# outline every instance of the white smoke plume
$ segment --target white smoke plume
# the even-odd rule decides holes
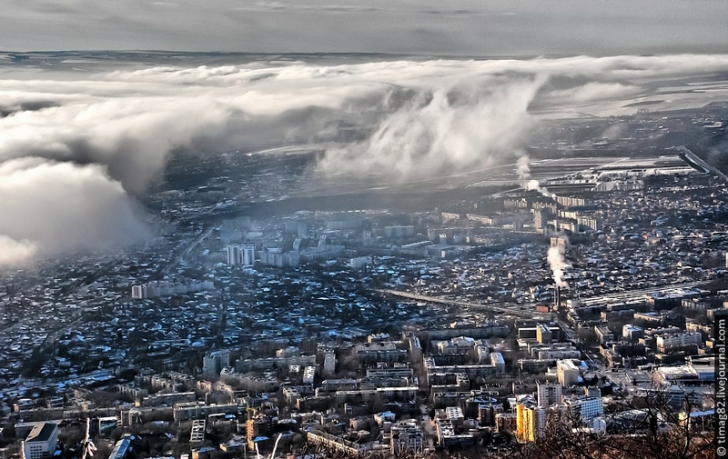
[[[442,173],[467,171],[518,158],[537,118],[532,106],[552,114],[562,107],[647,94],[658,80],[676,79],[728,71],[728,55],[577,57],[559,59],[394,61],[335,65],[280,61],[197,68],[147,66],[137,70],[80,72],[76,74],[35,71],[16,74],[6,66],[0,84],[0,245],[4,248],[0,266],[18,262],[38,254],[55,254],[77,249],[113,247],[142,239],[150,234],[134,201],[162,171],[171,152],[178,147],[213,144],[210,153],[233,146],[246,151],[292,143],[323,143],[327,151],[319,167],[323,175],[349,174],[382,176],[390,180],[425,178]],[[342,122],[360,129],[364,137],[349,143],[333,142],[337,124]],[[527,161],[522,180],[529,183]]]
[[[566,287],[567,283],[563,279],[565,271],[570,265],[565,258],[565,245],[560,244],[558,245],[549,247],[547,255],[547,261],[552,271],[552,276],[557,287]]]
[[[516,163],[516,170],[520,185],[527,191],[536,191],[540,193],[545,197],[554,198],[554,194],[550,192],[547,188],[542,186],[538,181],[532,178],[530,171],[530,158],[524,154],[519,157]]]
[[[554,193],[551,193],[547,188],[543,186],[535,179],[530,179],[526,185],[526,189],[530,191],[531,190],[536,191],[546,197],[554,199],[555,197]]]
[[[29,241],[25,239],[18,241],[4,235],[0,235],[0,266],[7,265],[19,265],[35,255],[38,249],[37,244]]]
[[[522,187],[527,188],[527,184],[531,179],[530,162],[530,158],[525,154],[519,157],[516,163],[516,170],[520,183]]]
[[[218,381],[214,383],[212,388],[213,392],[209,396],[208,401],[212,402],[213,400],[219,403],[231,403],[234,399],[234,392],[231,386],[221,381]],[[211,399],[209,397],[213,397]]]
[[[231,396],[234,394],[233,390],[231,386],[221,381],[218,381],[213,384],[212,390],[218,392],[222,392],[227,394]]]

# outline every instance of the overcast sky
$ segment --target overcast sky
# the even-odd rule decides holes
[[[555,54],[590,54],[595,55],[694,52],[728,53],[728,2],[721,0],[367,0],[360,1],[342,0],[112,0],[0,0],[0,51],[149,49],[187,51],[282,52],[354,52],[489,56]]]

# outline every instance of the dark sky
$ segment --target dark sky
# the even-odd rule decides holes
[[[214,0],[66,0],[62,1],[0,0],[0,51],[152,49],[186,51],[282,52],[364,52],[377,53],[486,56],[563,55],[585,54],[598,55],[663,53],[728,53],[728,3],[723,0],[420,0],[306,0],[302,1]]]

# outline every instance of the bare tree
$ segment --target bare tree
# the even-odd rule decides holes
[[[714,432],[710,426],[701,426],[690,422],[689,413],[693,412],[695,407],[689,393],[684,391],[680,394],[657,390],[650,390],[641,395],[630,398],[623,397],[618,400],[618,410],[606,416],[607,431],[602,433],[583,427],[581,421],[569,412],[562,411],[559,419],[553,418],[548,420],[546,430],[534,442],[513,444],[507,456],[525,459],[703,459],[715,457],[713,446]],[[671,397],[683,397],[684,410],[674,411]]]

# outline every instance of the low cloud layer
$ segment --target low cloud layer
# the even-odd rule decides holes
[[[629,100],[650,93],[656,80],[671,79],[728,71],[728,55],[676,55],[669,56],[467,61],[403,61],[337,65],[317,65],[300,62],[264,62],[216,67],[154,67],[112,72],[69,73],[36,72],[31,80],[6,73],[0,84],[0,248],[0,265],[13,263],[39,253],[58,253],[81,248],[101,248],[140,240],[149,234],[133,201],[162,172],[171,150],[204,141],[212,154],[229,147],[252,151],[285,143],[315,143],[329,146],[319,168],[322,174],[369,174],[391,180],[416,179],[485,167],[518,157],[538,116],[529,110],[536,106],[548,110],[612,100]],[[346,125],[358,132],[355,140],[342,142],[336,128]]]
[[[413,178],[424,178],[450,172],[461,172],[473,167],[482,168],[492,165],[499,159],[517,155],[525,131],[532,121],[526,109],[540,87],[542,78],[535,76],[518,77],[489,77],[477,82],[456,82],[451,86],[419,92],[395,112],[384,117],[372,135],[365,141],[329,150],[321,168],[326,173],[347,173],[352,174],[373,173],[390,180],[405,180]]]
[[[24,262],[32,258],[37,252],[37,245],[25,239],[18,241],[4,235],[0,235],[0,267],[7,265],[16,265]]]
[[[79,166],[68,162],[59,163],[39,158],[24,158],[5,161],[0,166],[0,264],[14,264],[34,255],[40,250],[53,254],[78,249],[99,249],[113,247],[141,240],[149,235],[149,231],[140,219],[140,212],[124,191],[119,183],[108,178],[103,167],[98,165]]]

